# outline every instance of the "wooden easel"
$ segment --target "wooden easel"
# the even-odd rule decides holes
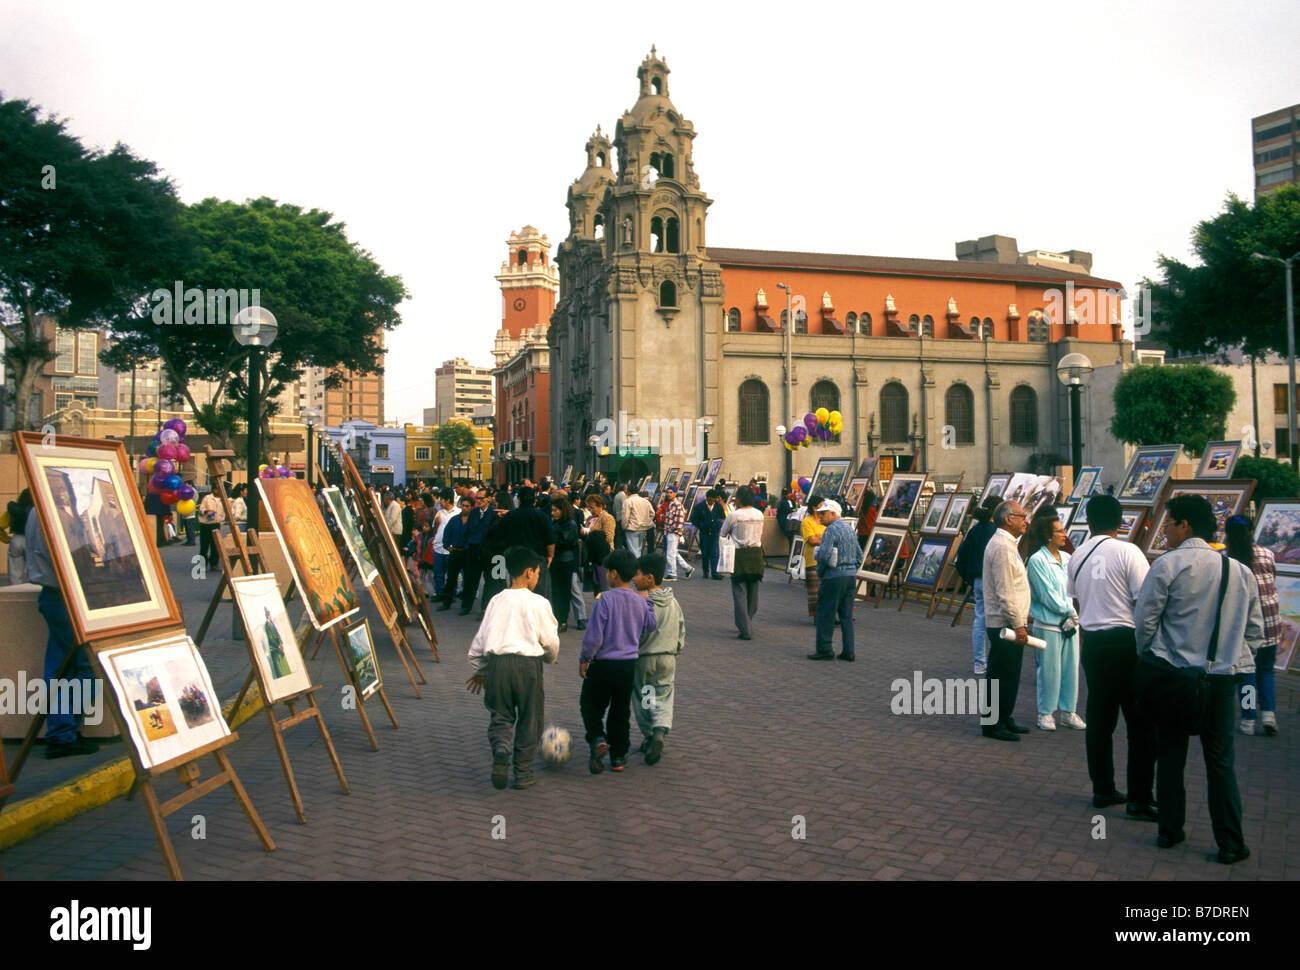
[[[313,655],[313,660],[326,636],[330,636],[333,641],[339,661],[343,669],[345,677],[353,687],[356,701],[356,707],[373,750],[378,751],[379,746],[369,718],[365,711],[365,703],[368,699],[354,680],[351,666],[346,660],[341,639],[338,632],[340,623],[335,623],[326,630],[319,633]],[[395,729],[399,728],[398,721],[386,697],[382,684],[382,673],[380,672],[380,684],[373,693],[378,694]],[[375,662],[378,671],[378,659],[376,655]]]
[[[950,547],[948,556],[941,570],[939,578],[932,593],[927,618],[933,618],[941,600],[951,603],[963,581],[957,571],[956,564],[956,555],[965,537],[964,533],[959,533],[954,539]]]
[[[958,541],[950,543],[945,553],[945,558],[940,567],[939,573],[933,588],[925,588],[909,585],[904,578],[898,611],[901,612],[910,594],[919,599],[929,595],[929,604],[927,612],[927,618],[932,617],[935,609],[937,593],[948,576],[949,570],[954,559]],[[918,550],[920,543],[918,539]]]
[[[145,768],[132,740],[126,717],[119,705],[115,692],[108,687],[99,651],[136,642],[140,637],[128,635],[88,644],[85,649],[105,688],[104,693],[121,735],[126,740],[135,775],[132,791],[140,790],[170,880],[179,881],[183,878],[164,819],[197,799],[226,785],[230,785],[238,802],[263,849],[269,853],[275,846],[223,749],[238,740],[238,734],[233,732],[184,755],[151,768]],[[174,770],[185,790],[164,802],[160,802],[152,780]],[[202,781],[198,760],[205,754],[212,754],[221,771]],[[159,638],[186,632],[183,627],[154,631]]]

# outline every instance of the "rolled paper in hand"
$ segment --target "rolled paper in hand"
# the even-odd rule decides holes
[[[1037,649],[1045,649],[1047,644],[1045,640],[1031,636],[1029,636],[1026,641],[1028,645]],[[1016,640],[1016,635],[1015,630],[1008,628],[1003,628],[1001,635],[1001,639],[1012,641]]]

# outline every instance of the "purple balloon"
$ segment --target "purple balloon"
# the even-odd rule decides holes
[[[288,467],[281,465],[276,467],[276,472],[280,478],[288,478],[292,476],[292,473]]]
[[[178,490],[178,496],[183,500],[193,500],[196,494],[194,487],[184,483]]]
[[[177,444],[180,440],[180,436],[175,430],[168,428],[164,428],[159,432],[158,437],[160,444],[164,443]]]
[[[180,438],[184,438],[187,432],[187,427],[186,423],[183,419],[173,418],[164,423],[163,428],[174,430]]]
[[[165,458],[158,458],[154,466],[154,471],[155,475],[161,474],[165,477],[176,472],[177,469],[173,461]]]
[[[151,483],[155,489],[160,490],[165,488],[168,477],[168,475],[156,472],[152,478]]]

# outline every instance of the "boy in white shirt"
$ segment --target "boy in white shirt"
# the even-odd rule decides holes
[[[467,655],[475,673],[466,683],[472,693],[484,692],[484,702],[491,715],[487,734],[493,751],[492,784],[497,790],[506,788],[513,738],[514,788],[523,790],[535,784],[532,767],[544,718],[542,661],[557,662],[559,645],[558,625],[549,601],[533,591],[540,577],[541,558],[529,548],[514,546],[505,552],[505,563],[511,578],[511,587],[492,598]]]

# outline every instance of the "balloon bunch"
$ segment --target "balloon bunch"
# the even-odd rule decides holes
[[[806,477],[799,477],[796,482],[791,484],[797,487],[799,494],[807,498],[810,486],[811,486],[811,480]]]
[[[281,465],[260,464],[258,471],[258,478],[269,479],[278,477],[283,478],[288,478],[293,477],[292,473],[288,467]]]
[[[195,507],[195,489],[184,482],[180,472],[180,466],[191,458],[190,448],[184,443],[187,427],[185,420],[176,418],[166,421],[146,449],[146,458],[140,466],[143,473],[150,476],[147,486],[148,492],[158,495],[165,505],[176,505],[177,512],[183,516],[193,514]]]
[[[783,437],[784,446],[790,451],[794,451],[801,447],[807,447],[815,440],[830,441],[842,431],[842,414],[838,411],[829,411],[825,408],[820,408],[815,412],[809,412],[804,416],[802,424],[791,428]]]

